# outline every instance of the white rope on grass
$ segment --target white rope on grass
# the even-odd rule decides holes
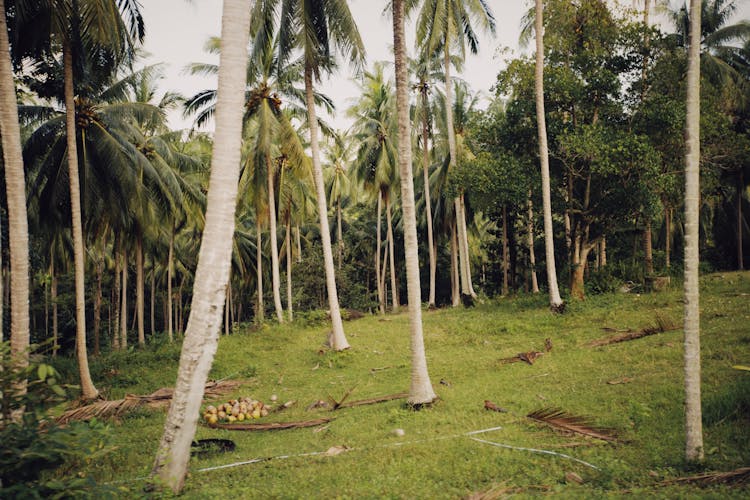
[[[568,455],[548,450],[538,449],[532,448],[518,447],[501,443],[498,443],[472,437],[471,439],[478,442],[487,444],[498,447],[520,451],[526,451],[534,453],[544,454],[556,456],[572,460],[597,470],[601,470],[599,467],[584,461]]]
[[[442,440],[451,439],[485,433],[501,429],[503,428],[499,426],[490,428],[473,431],[466,433],[409,441],[383,444],[371,447],[357,448],[347,448],[340,451],[361,451],[369,449],[398,447],[413,444]],[[297,454],[258,458],[217,466],[201,468],[194,472],[205,472],[253,464],[266,461],[284,459],[312,456],[326,455],[329,451],[320,451]]]

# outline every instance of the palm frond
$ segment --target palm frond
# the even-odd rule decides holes
[[[584,435],[610,442],[618,442],[618,438],[616,438],[612,429],[592,426],[590,417],[579,416],[568,413],[559,408],[543,408],[527,414],[527,417],[535,421],[552,427],[558,430]]]

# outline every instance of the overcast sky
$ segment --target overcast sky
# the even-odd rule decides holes
[[[190,96],[203,89],[216,88],[216,79],[187,75],[183,70],[190,62],[218,62],[218,57],[212,58],[202,49],[208,37],[220,35],[222,0],[141,0],[146,26],[145,50],[151,54],[146,63],[165,63],[165,78],[161,84],[162,91],[172,90]],[[469,83],[474,91],[479,91],[488,96],[497,74],[504,66],[505,60],[518,53],[517,44],[522,13],[529,8],[533,0],[487,0],[497,22],[497,32],[494,38],[481,34],[479,55],[468,55],[461,77]],[[386,0],[350,0],[349,5],[362,37],[367,53],[367,66],[371,68],[373,62],[383,60],[392,61],[392,32],[390,20],[382,15]],[[352,123],[345,115],[345,110],[357,97],[357,87],[350,76],[349,68],[343,65],[338,72],[323,82],[320,89],[333,99],[337,108],[337,115],[328,119],[336,128],[345,129]],[[181,113],[176,112],[169,115],[171,128],[189,128],[192,121],[181,118]],[[739,6],[738,19],[750,18],[750,0],[736,0]],[[415,43],[413,30],[407,29],[407,46],[412,56]],[[632,0],[620,0],[625,4],[630,4]]]

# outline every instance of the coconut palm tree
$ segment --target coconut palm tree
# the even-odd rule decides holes
[[[690,8],[691,22],[689,33],[686,109],[685,204],[685,213],[684,302],[684,361],[686,402],[685,411],[686,447],[686,459],[691,462],[702,461],[704,456],[702,431],[701,390],[699,284],[699,224],[700,190],[699,170],[700,156],[700,78],[701,69],[700,52],[702,8],[700,0],[691,0]]]
[[[544,107],[543,69],[544,65],[543,22],[543,9],[542,0],[535,0],[535,29],[536,39],[535,84],[537,127],[542,183],[543,217],[544,223],[545,251],[547,278],[550,306],[553,311],[561,311],[564,305],[559,293],[554,252],[554,236],[552,223],[550,178],[549,165],[549,154],[547,140],[546,121]]]
[[[7,198],[11,281],[11,327],[10,346],[14,364],[22,371],[28,364],[30,334],[29,325],[29,239],[26,203],[25,178],[15,86],[12,69],[4,0],[0,0],[0,123]],[[17,389],[22,393],[27,389],[25,379]],[[2,328],[2,311],[0,311],[0,328]]]
[[[394,97],[391,83],[385,80],[383,63],[375,63],[373,70],[365,72],[360,87],[361,95],[359,100],[349,111],[349,115],[354,118],[353,129],[360,144],[352,173],[365,190],[377,195],[377,215],[376,274],[381,313],[385,313],[385,260],[381,272],[380,261],[380,225],[383,201],[385,205],[387,223],[387,250],[386,258],[390,263],[390,269],[393,311],[398,311],[398,290],[396,284],[393,234],[391,216],[393,193],[397,187],[399,177],[397,166],[397,127]]]
[[[182,489],[187,471],[191,443],[194,436],[205,385],[218,344],[218,336],[229,277],[239,176],[247,50],[250,22],[250,0],[224,0],[222,16],[222,39],[216,112],[216,125],[205,227],[201,244],[190,315],[181,354],[174,394],[152,472],[176,493]]]
[[[403,217],[407,278],[408,302],[411,337],[412,365],[412,374],[408,402],[413,405],[429,404],[436,399],[429,377],[423,339],[423,330],[421,314],[421,295],[419,271],[418,244],[417,238],[411,151],[411,134],[409,118],[409,83],[407,69],[407,58],[404,28],[404,7],[403,0],[393,0],[393,27],[398,123],[399,132],[398,136],[399,170],[401,178],[401,196]]]
[[[451,75],[451,51],[456,49],[463,60],[467,42],[471,53],[478,53],[478,40],[472,22],[478,23],[482,29],[495,33],[495,23],[493,15],[485,0],[470,0],[466,1],[450,0],[424,0],[417,21],[417,39],[422,41],[422,50],[430,55],[442,52],[445,77],[446,111],[449,152],[451,169],[457,165],[457,156],[455,133],[453,127],[453,116],[451,108],[453,101]],[[458,247],[461,273],[462,293],[474,296],[468,252],[468,238],[466,230],[463,196],[459,195],[453,201],[455,208],[459,241]]]
[[[363,63],[365,50],[346,0],[273,0],[273,4],[281,3],[281,20],[279,42],[279,52],[281,60],[286,63],[295,51],[301,51],[304,71],[305,90],[310,137],[310,143],[320,225],[320,230],[323,249],[329,307],[332,323],[331,347],[336,351],[347,349],[349,345],[344,334],[338,299],[327,211],[327,206],[320,152],[314,94],[314,81],[320,78],[321,72],[332,69],[334,49],[357,67]]]
[[[351,148],[352,142],[348,141],[344,132],[338,130],[332,138],[325,151],[330,167],[326,172],[326,185],[327,199],[335,206],[337,225],[337,260],[338,270],[341,270],[344,249],[342,211],[342,204],[351,193],[352,185],[348,175],[348,165],[351,161]]]
[[[96,64],[101,65],[100,70],[108,69],[113,72],[122,60],[131,57],[134,44],[142,40],[144,34],[143,23],[137,2],[123,2],[115,0],[80,0],[70,3],[65,0],[56,0],[49,2],[22,2],[22,8],[17,9],[16,27],[17,57],[50,55],[61,45],[64,81],[64,103],[66,111],[65,126],[66,130],[72,229],[74,245],[74,263],[76,298],[76,346],[83,398],[94,399],[98,394],[89,373],[86,349],[84,246],[80,199],[79,163],[76,140],[76,110],[74,80],[74,63],[78,68]],[[40,35],[40,28],[47,31]]]
[[[429,97],[430,90],[433,78],[438,77],[443,78],[435,70],[437,60],[423,52],[418,59],[413,60],[413,72],[418,81],[413,87],[419,94],[420,100],[418,106],[418,112],[421,122],[421,138],[423,182],[429,263],[429,284],[428,307],[434,308],[436,304],[435,293],[436,267],[437,266],[433,227],[432,204],[429,179],[430,151],[428,144],[431,135],[432,109]]]

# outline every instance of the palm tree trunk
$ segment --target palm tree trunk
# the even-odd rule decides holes
[[[120,294],[121,302],[120,325],[120,339],[119,343],[122,350],[127,350],[128,342],[127,335],[128,331],[127,327],[128,311],[127,305],[128,283],[128,254],[127,249],[124,248],[122,254],[123,265],[122,266],[122,278],[121,282],[122,286],[121,296]]]
[[[456,222],[454,219],[451,223],[451,264],[452,304],[453,307],[457,307],[460,303],[459,267],[457,235],[456,226]]]
[[[296,228],[296,235],[297,257],[297,262],[300,263],[302,262],[302,254],[301,237],[299,225],[297,223]]]
[[[262,237],[260,224],[256,219],[256,259],[257,293],[257,300],[256,323],[261,324],[264,320],[264,316],[265,310],[263,294],[262,245]]]
[[[452,82],[450,70],[450,48],[448,33],[446,33],[444,52],[445,96],[446,126],[448,134],[449,156],[449,169],[454,170],[457,165],[457,147],[454,127],[453,110],[453,95]],[[468,269],[468,256],[464,249],[463,240],[464,236],[462,232],[462,218],[465,225],[464,215],[461,207],[460,196],[454,197],[454,210],[456,221],[458,244],[458,255],[460,267],[460,272],[459,274],[462,294],[470,294],[469,288],[467,271]]]
[[[400,305],[398,289],[396,281],[395,256],[394,247],[394,237],[392,227],[392,219],[390,194],[385,196],[386,205],[387,235],[389,254],[389,262],[392,302],[392,313],[398,313]]]
[[[341,202],[340,197],[336,200],[337,214],[337,231],[338,267],[339,273],[341,270],[343,255],[344,245],[342,227],[342,213]]]
[[[114,311],[114,323],[111,334],[112,350],[120,350],[121,348],[119,335],[121,318],[120,315],[121,308],[120,304],[121,300],[121,279],[122,275],[121,270],[121,262],[120,253],[121,243],[117,241],[114,259],[115,264],[114,275],[114,283],[112,291],[112,295],[113,295],[110,307],[113,307]]]
[[[459,201],[462,215],[459,221],[459,235],[463,235],[462,236],[459,242],[463,247],[463,253],[467,256],[464,262],[465,268],[465,274],[468,288],[468,292],[472,297],[476,297],[476,294],[473,288],[471,270],[471,265],[466,218],[465,197],[464,192],[459,196]]]
[[[172,287],[173,271],[174,267],[173,263],[174,259],[174,243],[175,223],[172,219],[168,254],[167,271],[167,299],[166,303],[167,305],[168,337],[171,344],[174,340],[174,336],[173,332],[174,328],[173,319],[173,294]]]
[[[313,168],[313,177],[316,189],[318,210],[320,222],[320,229],[323,251],[329,308],[332,324],[331,347],[337,351],[348,349],[349,345],[344,333],[343,324],[341,317],[337,292],[333,259],[330,237],[330,231],[327,213],[327,206],[322,167],[320,159],[318,136],[318,127],[314,100],[312,67],[306,63],[304,71],[305,89],[307,109],[310,132],[310,140]]]
[[[701,17],[701,0],[690,0],[690,41],[688,53],[687,91],[686,106],[685,209],[684,317],[684,362],[686,399],[685,404],[686,458],[689,462],[702,461],[704,457],[702,428],[700,340],[699,281],[699,217],[700,195],[699,163],[700,159],[700,65]]]
[[[293,307],[292,284],[292,263],[291,240],[291,217],[288,213],[287,217],[285,241],[286,251],[287,277],[286,275],[287,285],[287,301],[288,321],[293,321]]]
[[[543,67],[544,61],[543,30],[543,0],[535,0],[536,63],[535,68],[535,81],[536,111],[540,160],[541,168],[545,245],[545,250],[550,306],[553,311],[560,311],[563,306],[558,287],[555,262],[551,204],[551,193],[549,167],[549,157],[547,141],[546,121],[544,107]]]
[[[503,223],[502,236],[502,262],[503,260],[502,268],[503,272],[502,291],[503,297],[509,293],[508,279],[509,267],[508,231],[507,230],[508,219],[507,214],[507,206],[503,203],[502,212]]]
[[[59,349],[58,328],[58,283],[54,263],[54,254],[52,250],[51,251],[50,269],[51,279],[50,290],[52,306],[52,326],[53,348],[53,352],[52,356],[56,357]]]
[[[646,276],[652,276],[654,273],[653,259],[652,242],[652,227],[650,218],[648,216],[645,225],[643,237],[644,257],[644,269]]]
[[[99,356],[101,349],[100,343],[102,292],[102,287],[105,253],[106,242],[102,242],[102,248],[99,257],[96,262],[96,288],[93,312],[93,319],[94,355]]]
[[[377,233],[376,240],[375,265],[376,271],[377,291],[380,314],[384,315],[386,311],[385,296],[382,284],[381,268],[380,264],[381,234],[382,195],[382,194],[379,190],[378,192],[376,232]]]
[[[602,268],[607,266],[607,255],[606,236],[602,236],[599,245],[599,253],[600,265]]]
[[[419,269],[418,246],[412,170],[411,145],[411,135],[409,118],[408,77],[406,65],[406,51],[404,31],[404,7],[403,0],[393,0],[393,25],[398,123],[399,133],[398,146],[401,187],[407,286],[412,360],[411,381],[408,403],[414,405],[422,405],[432,403],[436,397],[429,378],[423,338],[423,330],[421,312],[421,295]]]
[[[744,260],[743,237],[743,224],[744,224],[742,207],[743,199],[743,193],[745,189],[744,184],[744,171],[741,167],[738,174],[737,203],[737,266],[740,271],[744,270]]]
[[[536,269],[536,261],[534,243],[535,238],[534,235],[534,217],[533,212],[532,191],[529,190],[527,198],[528,217],[527,224],[527,241],[529,249],[529,260],[531,275],[532,289],[532,293],[538,293],[539,291]]]
[[[283,309],[281,301],[280,288],[280,275],[277,236],[276,223],[276,208],[275,204],[274,173],[272,165],[268,160],[267,167],[268,201],[269,205],[269,235],[271,246],[272,286],[275,310],[278,322],[283,324]]]
[[[428,147],[429,133],[429,127],[427,111],[428,102],[427,89],[423,87],[421,93],[423,110],[422,121],[422,141],[423,151],[422,160],[426,216],[429,256],[429,290],[428,307],[434,308],[436,304],[435,294],[436,278],[436,255],[434,243],[433,227],[429,175],[429,151]]]
[[[85,286],[84,265],[84,244],[82,228],[81,205],[81,194],[79,181],[78,157],[76,140],[72,50],[67,38],[63,45],[64,91],[65,96],[67,144],[73,244],[74,252],[75,295],[76,309],[76,350],[79,368],[82,395],[83,399],[95,399],[98,395],[98,391],[94,385],[89,370],[86,341]]]
[[[227,284],[225,293],[224,316],[224,334],[229,336],[230,330],[230,310],[231,304],[230,300],[231,296],[231,278]]]
[[[155,339],[156,335],[155,315],[156,299],[155,300],[156,292],[156,263],[154,258],[152,255],[152,265],[150,285],[150,325],[151,329],[152,339]]]
[[[10,347],[13,364],[18,370],[22,370],[28,366],[30,334],[29,317],[29,237],[26,204],[26,186],[15,87],[11,63],[4,0],[0,0],[0,78],[0,124],[7,199],[10,261],[10,306]],[[17,388],[20,393],[26,393],[26,382],[24,379]],[[4,327],[1,318],[0,328]],[[0,341],[3,335],[0,329]],[[3,303],[0,299],[0,310]]]
[[[145,302],[144,298],[145,286],[144,271],[143,242],[142,235],[138,234],[136,241],[136,312],[137,322],[138,342],[140,347],[145,347]]]
[[[180,360],[177,382],[154,465],[152,475],[156,475],[176,493],[181,490],[185,480],[191,445],[195,432],[205,385],[217,347],[223,302],[230,269],[239,173],[243,106],[251,0],[224,0],[223,8],[218,95],[216,110],[216,127],[205,225],[196,273],[191,311]]]

